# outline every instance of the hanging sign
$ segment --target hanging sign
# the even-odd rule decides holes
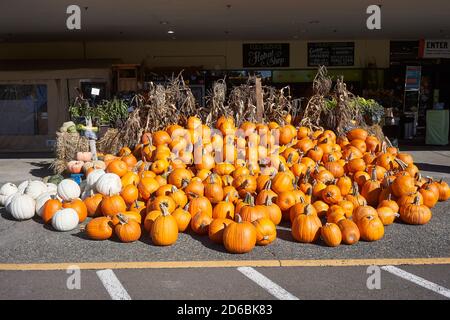
[[[252,44],[243,44],[243,68],[260,67],[289,67],[289,43],[276,43],[272,44],[268,43],[256,43]]]
[[[450,58],[450,40],[425,40],[421,39],[419,46],[419,57],[424,58]]]

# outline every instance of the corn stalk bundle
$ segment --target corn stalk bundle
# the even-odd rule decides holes
[[[152,132],[163,129],[170,124],[177,123],[184,125],[189,116],[205,114],[204,110],[198,107],[196,103],[195,98],[190,89],[185,83],[180,73],[176,78],[174,78],[166,85],[158,85],[152,84],[147,96],[137,95],[134,99],[136,107],[129,115],[123,126],[117,129],[109,129],[107,133],[98,141],[98,147],[100,151],[110,153],[115,153],[125,146],[134,146],[139,143],[141,137],[144,132]]]
[[[214,83],[212,91],[208,97],[207,101],[209,106],[209,112],[205,122],[209,125],[214,125],[218,118],[223,115],[233,117],[237,126],[241,125],[243,122],[248,121],[256,122],[257,118],[255,77],[249,77],[247,82],[233,88],[226,99],[226,85],[224,80],[220,80]],[[262,86],[263,102],[263,122],[275,121],[282,124],[286,115],[292,111],[292,102],[288,86],[277,91],[274,87],[266,86]]]
[[[301,117],[300,125],[308,127],[313,130],[323,128],[332,130],[339,135],[344,135],[350,130],[356,127],[363,128],[375,135],[383,142],[384,136],[379,125],[368,126],[365,121],[361,111],[362,109],[356,96],[348,90],[342,76],[337,78],[334,89],[331,92],[332,83],[331,78],[327,75],[327,71],[324,66],[320,66],[314,80],[313,85],[314,95],[310,98],[306,107]]]

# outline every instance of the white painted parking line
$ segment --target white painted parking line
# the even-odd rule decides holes
[[[103,284],[105,288],[113,300],[131,300],[131,298],[114,273],[111,269],[106,269],[104,270],[100,270],[96,272],[97,275]]]
[[[418,285],[434,292],[444,296],[450,299],[450,290],[427,280],[405,271],[394,266],[389,265],[381,267],[381,269]]]
[[[272,281],[268,278],[251,267],[240,267],[236,269],[247,277],[263,288],[278,299],[281,300],[300,300],[298,298],[287,291]]]

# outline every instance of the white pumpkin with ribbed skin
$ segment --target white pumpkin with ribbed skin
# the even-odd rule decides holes
[[[19,196],[22,194],[19,192],[14,193],[16,194],[12,194],[6,197],[5,203],[4,205],[8,213],[11,213],[11,203],[14,198]]]
[[[0,189],[0,195],[3,195],[8,196],[17,192],[18,190],[17,186],[14,184],[9,182],[4,184],[3,184],[1,188]]]
[[[70,201],[72,200],[80,197],[81,191],[80,187],[74,180],[70,179],[64,179],[58,184],[57,189],[57,193],[60,198],[64,201]]]
[[[31,180],[27,180],[25,181],[24,181],[18,185],[18,193],[19,191],[22,195],[24,193],[26,188],[27,188],[28,185]]]
[[[54,194],[51,192],[47,192],[42,194],[36,199],[35,211],[38,216],[41,216],[45,203],[49,200],[53,198],[55,198],[55,194]]]
[[[47,186],[47,191],[49,192],[53,192],[51,193],[56,195],[57,193],[57,185],[53,183],[48,183],[46,184]]]
[[[19,220],[23,220],[30,219],[34,216],[35,212],[35,200],[29,195],[24,194],[13,198],[10,205],[11,214],[15,219]]]
[[[40,195],[46,192],[47,192],[47,186],[44,182],[35,180],[36,181],[30,181],[24,191],[24,194],[30,195],[33,199],[37,199]]]
[[[52,225],[55,230],[60,231],[68,231],[72,230],[76,228],[79,222],[79,217],[77,213],[74,209],[70,208],[65,208],[67,209],[62,209],[57,211],[52,218]]]
[[[95,185],[95,189],[100,193],[103,195],[107,196],[119,194],[122,188],[122,185],[121,180],[119,176],[113,173],[106,173],[99,178]]]
[[[104,170],[100,169],[95,169],[97,170],[94,170],[90,173],[89,174],[86,179],[88,188],[89,187],[94,189],[95,185],[99,179],[101,177],[106,173]]]

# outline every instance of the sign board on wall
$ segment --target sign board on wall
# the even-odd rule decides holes
[[[421,73],[421,66],[407,66],[406,69],[405,86],[405,90],[410,91],[415,91],[420,89]]]
[[[320,65],[331,66],[354,66],[354,42],[308,42],[308,66],[312,67]]]
[[[450,58],[450,40],[425,40],[421,39],[419,46],[419,56],[422,58]]]
[[[266,43],[254,43],[252,44],[243,44],[243,67],[247,68],[256,67],[289,67],[289,43],[276,43],[272,44]]]

